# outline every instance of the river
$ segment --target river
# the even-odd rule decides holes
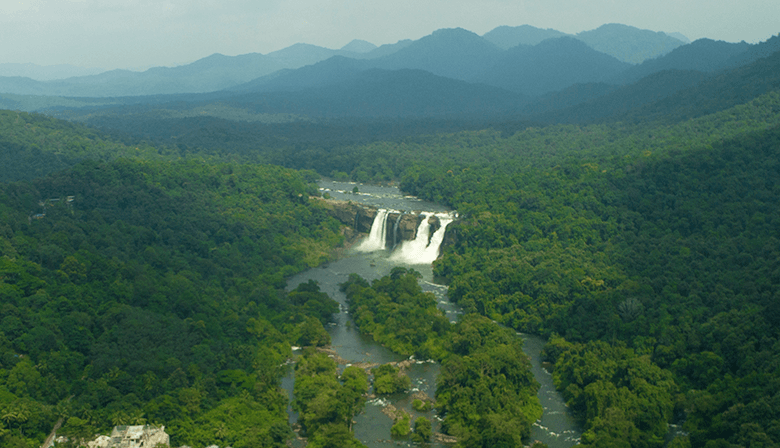
[[[345,257],[326,265],[303,272],[288,279],[288,290],[312,279],[319,283],[320,289],[340,304],[340,311],[328,328],[332,340],[331,347],[347,364],[358,363],[386,363],[405,359],[376,343],[370,338],[359,333],[347,312],[346,295],[339,290],[339,284],[345,282],[351,273],[356,273],[369,281],[388,275],[394,267],[402,265],[413,268],[422,274],[420,282],[423,289],[436,295],[440,307],[453,323],[462,312],[447,300],[447,286],[435,284],[430,262],[419,264],[407,258],[402,261],[389,250],[370,252],[352,250]],[[545,412],[542,418],[534,424],[530,441],[539,440],[554,448],[567,448],[579,441],[580,431],[567,409],[560,394],[555,390],[550,373],[541,365],[540,354],[544,341],[536,336],[520,335],[525,339],[524,349],[531,360],[534,375],[541,385],[539,396]],[[422,415],[432,421],[434,431],[439,432],[440,423],[434,411],[419,413],[412,408],[412,392],[383,399],[370,400],[360,414],[356,416],[354,428],[356,437],[370,448],[389,445],[404,446],[413,445],[408,438],[394,439],[389,432],[393,421],[381,411],[386,402],[408,411],[414,419]],[[335,199],[349,200],[381,208],[406,212],[424,212],[444,214],[449,212],[444,206],[402,195],[397,188],[334,182],[320,182],[320,189]],[[412,380],[413,392],[420,391],[433,398],[435,394],[435,383],[440,367],[433,361],[416,360],[407,372]],[[294,379],[292,368],[282,384],[291,396]],[[292,421],[297,418],[290,409]],[[433,447],[447,445],[432,443]],[[354,187],[358,187],[358,193],[353,193]]]

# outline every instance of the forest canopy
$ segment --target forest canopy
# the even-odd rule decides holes
[[[89,161],[41,179],[0,185],[0,296],[2,300],[0,335],[0,400],[3,446],[27,446],[24,440],[42,440],[60,416],[67,417],[60,433],[77,440],[119,424],[164,423],[175,444],[209,445],[217,442],[236,447],[283,446],[289,437],[285,399],[278,391],[280,367],[290,355],[290,345],[324,332],[323,324],[334,310],[334,303],[314,285],[303,285],[286,300],[285,277],[328,260],[331,249],[343,242],[338,223],[308,195],[316,190],[301,173],[277,167],[193,162],[162,163],[119,160],[108,163]]]
[[[780,440],[780,98],[776,86],[762,85],[728,93],[731,101],[755,91],[769,91],[728,109],[716,98],[695,99],[696,90],[654,104],[651,121],[633,116],[594,124],[448,123],[431,121],[246,123],[225,118],[183,116],[162,120],[153,114],[99,114],[92,123],[108,132],[35,114],[0,111],[0,400],[0,443],[13,447],[37,446],[60,418],[63,434],[80,441],[120,423],[165,423],[177,445],[284,446],[290,437],[285,398],[279,391],[280,366],[291,356],[291,345],[325,346],[330,340],[324,326],[338,307],[311,282],[286,294],[286,277],[325,262],[344,241],[339,224],[310,195],[317,194],[314,180],[323,175],[363,182],[396,183],[405,192],[459,210],[433,272],[449,284],[449,296],[467,315],[454,326],[438,312],[434,298],[420,291],[415,274],[401,269],[371,284],[353,275],[345,286],[357,328],[398,353],[435,358],[443,363],[436,399],[445,431],[458,436],[463,447],[522,444],[539,412],[532,380],[515,331],[549,337],[545,353],[562,394],[583,425],[583,446],[662,447],[670,422],[682,426],[672,447],[777,446]],[[350,430],[351,418],[361,407],[366,378],[354,369],[339,375],[329,360],[307,349],[298,368],[312,378],[298,387],[313,400],[295,403],[316,447],[336,441],[360,447]],[[662,108],[675,98],[688,98],[678,111]]]

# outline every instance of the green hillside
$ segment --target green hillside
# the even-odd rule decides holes
[[[299,173],[272,166],[208,165],[198,162],[161,163],[120,160],[108,163],[89,161],[40,180],[0,185],[0,317],[0,436],[3,446],[32,446],[40,443],[61,416],[65,421],[60,433],[77,440],[119,424],[164,423],[176,446],[220,443],[237,447],[284,446],[289,434],[285,398],[278,390],[281,366],[290,355],[290,345],[308,341],[313,334],[326,334],[321,323],[333,309],[332,300],[313,293],[307,303],[284,300],[285,276],[327,261],[331,248],[341,243],[337,224],[309,197],[314,188]]]
[[[151,160],[162,159],[157,149],[141,143],[131,146],[123,145],[88,127],[41,115],[14,111],[0,110],[0,183],[18,180],[30,180],[41,177],[51,172],[69,167],[85,159],[109,161],[120,157]]]
[[[313,282],[285,294],[286,277],[324,262],[343,241],[339,225],[310,197],[317,176],[399,185],[404,192],[457,209],[460,218],[447,227],[447,243],[433,272],[449,284],[449,297],[467,313],[460,324],[444,328],[432,297],[416,290],[414,273],[399,271],[372,284],[351,278],[356,326],[398,352],[442,359],[437,397],[445,431],[460,436],[458,447],[514,445],[528,434],[537,408],[531,396],[535,390],[512,330],[549,337],[544,356],[552,363],[554,380],[583,426],[583,446],[661,448],[670,422],[680,426],[671,447],[773,447],[780,442],[780,96],[776,53],[748,65],[702,78],[695,73],[665,73],[621,89],[592,88],[609,94],[598,99],[576,90],[568,94],[592,99],[549,119],[600,123],[542,125],[509,114],[458,121],[425,117],[425,98],[398,97],[398,107],[424,106],[421,118],[304,120],[297,116],[262,115],[244,102],[161,103],[72,111],[68,115],[103,129],[21,112],[0,111],[0,446],[35,447],[61,418],[63,433],[78,441],[119,423],[165,423],[176,445],[285,446],[290,437],[285,398],[279,392],[280,366],[290,356],[290,345],[324,345],[330,339],[322,327],[337,307]],[[307,349],[298,368],[304,375],[295,404],[315,446],[360,446],[351,431],[352,416],[362,408],[367,377],[353,369],[339,376],[332,361]]]
[[[727,111],[666,127],[633,127],[629,133],[610,126],[556,127],[525,131],[503,141],[497,134],[461,134],[451,137],[446,156],[419,155],[407,170],[401,187],[424,198],[444,202],[460,211],[462,218],[450,227],[454,243],[435,264],[435,273],[450,279],[449,296],[467,311],[483,314],[519,331],[552,336],[546,353],[555,365],[555,377],[572,408],[584,421],[584,446],[661,446],[667,423],[676,415],[689,436],[675,443],[709,446],[714,443],[748,446],[755,441],[779,440],[777,415],[758,409],[769,409],[780,392],[778,313],[780,286],[780,232],[780,138],[778,94],[772,93]]]

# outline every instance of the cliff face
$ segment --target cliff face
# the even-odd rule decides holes
[[[377,208],[356,203],[328,199],[314,198],[323,202],[330,211],[333,216],[345,225],[350,227],[361,233],[369,233],[372,225],[377,213]],[[421,219],[419,215],[407,213],[403,214],[395,213],[388,214],[387,239],[388,242],[394,241],[395,229],[396,222],[398,223],[397,230],[397,234],[398,242],[405,240],[414,240]]]
[[[378,209],[367,205],[346,201],[318,198],[312,198],[323,202],[330,211],[332,215],[347,227],[345,234],[349,238],[356,237],[351,232],[362,233],[369,233],[377,213]],[[418,214],[412,213],[401,213],[393,212],[388,214],[386,228],[386,241],[393,246],[407,240],[414,240],[417,235],[417,230],[424,218]],[[430,227],[430,236],[442,226],[438,217],[431,216],[426,219]],[[452,244],[457,236],[448,231],[443,245]]]
[[[390,213],[387,221],[393,225],[388,227],[388,236],[387,241],[393,241],[395,232],[395,223],[398,222],[397,231],[398,242],[405,240],[413,240],[416,236],[417,229],[420,222],[420,218],[418,215],[406,213],[407,214]],[[400,216],[400,222],[398,220]]]
[[[312,198],[322,202],[330,211],[333,216],[343,224],[355,229],[359,232],[369,232],[374,219],[376,215],[377,210],[356,203],[320,198]]]

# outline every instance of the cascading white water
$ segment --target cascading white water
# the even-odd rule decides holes
[[[386,249],[386,223],[388,214],[388,210],[384,209],[379,209],[375,218],[372,224],[368,238],[361,242],[355,249],[361,252],[369,252],[378,251]]]
[[[438,258],[441,243],[442,243],[447,225],[454,220],[450,214],[442,213],[423,213],[421,222],[417,230],[417,234],[414,240],[402,242],[399,248],[390,257],[390,261],[406,264],[430,264]],[[428,221],[431,216],[436,216],[439,220],[440,226],[431,237],[430,233],[430,225]]]
[[[397,235],[398,237],[398,230],[400,222],[402,218],[405,213],[401,212],[402,213],[399,213],[394,225],[393,230],[393,244],[392,249],[396,249],[395,248],[398,244]]]

